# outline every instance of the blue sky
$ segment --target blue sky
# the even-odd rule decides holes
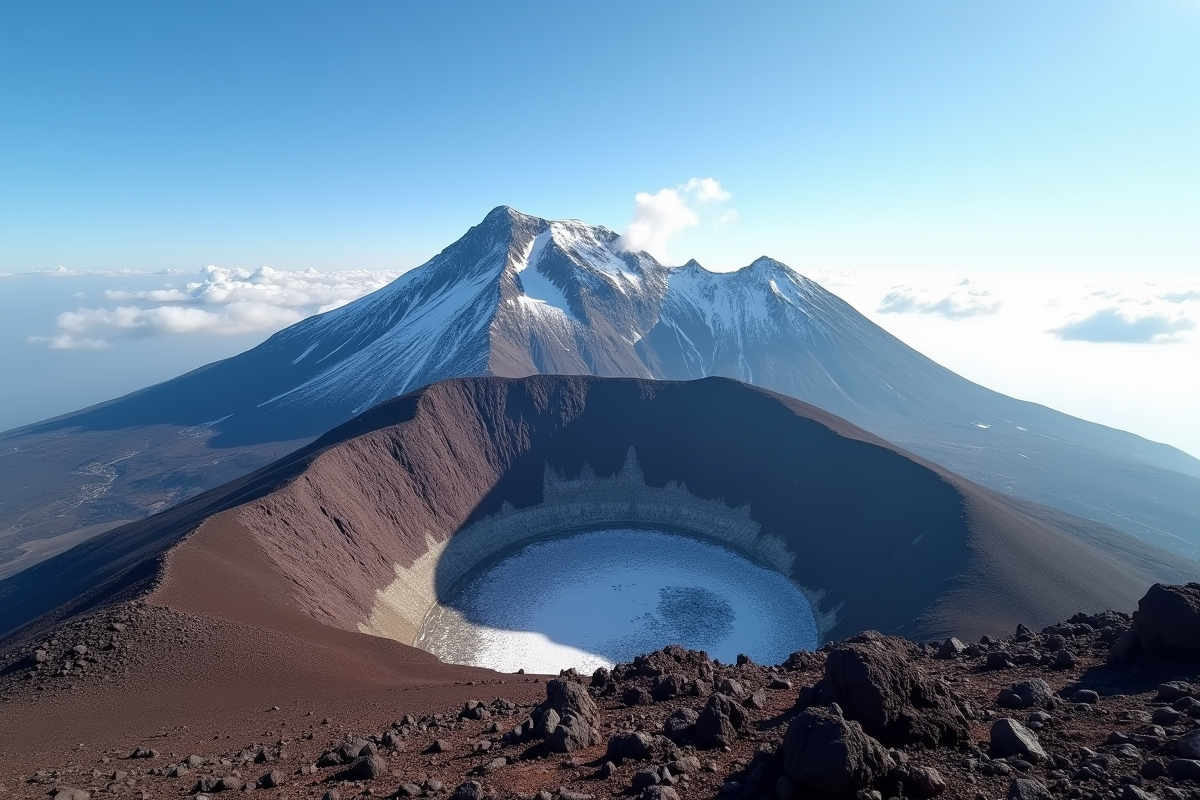
[[[1001,267],[1192,268],[1199,262],[1200,5],[1191,0],[967,3],[952,2],[777,3],[9,3],[0,10],[0,240],[8,269],[196,268],[199,264],[386,267],[422,260],[501,202],[546,217],[576,217],[617,228],[628,220],[632,195],[711,174],[735,196],[740,222],[726,231],[692,231],[690,246],[715,266],[736,267],[767,251],[790,263],[837,260],[841,266],[961,266],[965,259],[985,259]]]
[[[840,291],[919,349],[996,388],[1116,424],[1163,439],[1190,425],[1176,441],[1200,453],[1200,425],[1153,404],[1171,393],[1184,409],[1200,404],[1200,387],[1180,376],[1196,371],[1196,302],[1162,301],[1161,294],[1184,295],[1200,271],[1200,2],[1180,1],[771,3],[10,3],[0,6],[0,272],[180,270],[192,281],[206,264],[233,270],[403,270],[426,260],[500,203],[545,217],[572,217],[622,230],[634,214],[635,197],[711,176],[731,195],[727,201],[669,239],[668,256],[729,270],[767,253],[812,276],[842,274]],[[0,365],[45,376],[8,390],[8,404],[48,409],[38,387],[77,385],[81,359],[124,371],[102,385],[138,387],[154,363],[154,380],[253,342],[247,331],[204,331],[83,353],[49,349],[59,312],[115,305],[90,275],[67,293],[67,277],[0,279],[7,317],[0,329]],[[944,315],[930,296],[962,276],[988,282],[1006,298],[1005,312]],[[1095,373],[1071,375],[1070,364],[1124,365],[1140,371],[1152,362],[1160,372],[1140,378],[1147,401]],[[1112,331],[1118,340],[1136,330],[1169,332],[1145,342],[1064,341],[1049,330]],[[55,392],[55,413],[103,398],[93,389]],[[990,350],[998,336],[1029,343],[1024,362]],[[1062,313],[1020,312],[1017,296],[1031,293]],[[925,303],[895,304],[880,312],[891,291],[924,292]],[[1090,291],[1125,293],[1122,308],[1095,306]],[[1106,407],[1084,394],[1115,397]]]

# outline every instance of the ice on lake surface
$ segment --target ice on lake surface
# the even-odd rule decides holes
[[[795,650],[816,648],[818,638],[812,609],[803,592],[783,575],[755,564],[730,549],[679,534],[645,530],[611,529],[572,534],[530,544],[482,569],[441,600],[442,612],[431,616],[421,635],[420,646],[446,660],[508,672],[553,673],[570,667],[589,672],[674,643],[708,652],[712,657],[731,662],[742,652],[760,663],[779,663]]]

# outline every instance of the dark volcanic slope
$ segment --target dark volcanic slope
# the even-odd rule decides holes
[[[62,615],[158,584],[153,602],[311,638],[313,628],[353,631],[370,615],[377,594],[430,547],[508,503],[520,508],[541,503],[546,466],[574,477],[587,465],[600,476],[613,474],[634,450],[649,487],[683,483],[696,496],[747,507],[764,534],[781,538],[795,557],[792,578],[807,588],[825,592],[820,610],[837,612],[831,639],[869,627],[923,636],[998,632],[1021,620],[1038,626],[1082,610],[1130,607],[1150,581],[1183,579],[1186,564],[1102,526],[1035,506],[1024,507],[900,450],[832,415],[788,398],[722,378],[679,383],[541,375],[524,379],[463,379],[444,382],[376,407],[274,465],[154,517],[111,531],[0,583],[1,630],[10,631],[66,602]]]
[[[82,538],[101,524],[140,518],[258,467],[380,402],[446,378],[483,375],[576,374],[685,380],[717,375],[741,380],[809,402],[990,488],[1101,522],[1188,557],[1200,557],[1200,462],[1173,448],[993,392],[941,367],[872,323],[839,298],[779,262],[764,257],[733,273],[711,273],[694,263],[672,269],[644,253],[623,252],[616,233],[577,221],[548,221],[500,207],[430,261],[373,294],[285,329],[255,349],[116,400],[0,436],[0,565],[22,559],[11,570],[63,549],[56,537]]]

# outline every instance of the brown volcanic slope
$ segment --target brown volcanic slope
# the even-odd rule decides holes
[[[764,540],[781,541],[793,557],[790,577],[807,589],[825,593],[819,609],[837,620],[822,631],[828,640],[869,628],[922,637],[1000,632],[1018,621],[1040,626],[1082,610],[1131,607],[1147,583],[1188,577],[1185,562],[1094,523],[1002,497],[905,452],[813,406],[730,380],[717,378],[685,383],[536,375],[525,379],[478,378],[446,381],[376,407],[293,455],[154,517],[113,530],[0,583],[1,632],[10,632],[57,608],[51,618],[65,617],[157,586],[150,602],[307,638],[357,631],[376,605],[377,595],[431,546],[509,504],[519,509],[540,504],[547,466],[571,478],[587,466],[601,477],[618,472],[633,449],[649,487],[683,484],[692,495],[748,509]]]
[[[212,752],[214,738],[288,738],[328,716],[330,735],[384,725],[403,714],[443,710],[479,696],[532,701],[542,688],[524,678],[447,665],[405,643],[358,632],[385,587],[435,543],[471,539],[474,524],[506,506],[530,509],[542,501],[547,465],[570,478],[592,470],[599,478],[619,471],[633,449],[648,487],[683,483],[694,496],[747,507],[765,542],[781,540],[793,555],[792,578],[809,589],[823,591],[822,612],[837,611],[824,636],[832,640],[868,627],[920,636],[996,634],[1021,620],[1038,626],[1082,610],[1131,607],[1153,579],[1180,580],[1182,562],[1101,526],[1037,507],[1026,509],[901,451],[844,421],[803,403],[725,379],[670,383],[619,379],[538,376],[524,379],[483,378],[448,381],[376,407],[290,457],[157,516],[116,529],[0,582],[0,709],[0,753],[10,774],[59,763],[67,750],[90,763],[100,748],[154,746],[166,753]],[[86,643],[95,661],[57,678],[30,670],[26,657],[43,640],[57,660],[76,643]],[[1091,542],[1123,550],[1109,556]]]

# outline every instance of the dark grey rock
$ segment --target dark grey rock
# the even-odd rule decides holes
[[[683,742],[690,738],[693,727],[700,715],[690,708],[679,708],[664,721],[664,735],[676,742]]]
[[[352,762],[343,773],[348,780],[371,780],[386,775],[387,771],[386,761],[378,755],[363,755]]]
[[[1037,780],[1025,778],[1017,778],[1011,782],[1007,796],[1008,800],[1052,800],[1052,796],[1046,786]]]
[[[672,742],[664,737],[639,731],[631,733],[614,735],[608,742],[605,758],[619,765],[626,759],[639,760],[665,760],[665,756],[674,754],[676,750]]]
[[[632,789],[636,792],[648,787],[659,784],[661,779],[660,774],[657,769],[651,769],[647,768],[640,770],[634,774],[631,783]]]
[[[1066,649],[1059,649],[1055,654],[1052,667],[1057,670],[1064,670],[1073,668],[1077,662],[1077,658],[1074,653]]]
[[[1192,684],[1182,681],[1173,681],[1161,684],[1158,688],[1158,693],[1155,699],[1156,702],[1173,702],[1183,698],[1192,696],[1196,693],[1196,689]]]
[[[1126,783],[1123,788],[1121,800],[1160,800],[1159,796],[1143,790],[1136,786]]]
[[[990,748],[993,759],[1017,756],[1038,765],[1048,760],[1048,755],[1041,746],[1037,736],[1015,720],[1008,718],[1000,718],[993,723],[990,733]]]
[[[651,697],[657,701],[665,701],[676,697],[684,693],[687,679],[681,675],[672,673],[654,677],[651,688]]]
[[[476,781],[468,781],[458,785],[450,796],[450,800],[481,800],[484,794],[482,785]]]
[[[741,706],[728,696],[715,692],[709,699],[705,707],[700,713],[693,729],[693,742],[700,747],[719,747],[732,745],[745,723],[745,714]]]
[[[1021,700],[1024,708],[1047,708],[1052,704],[1055,694],[1049,685],[1044,680],[1035,678],[1013,684],[1012,690]]]
[[[1192,732],[1176,741],[1174,749],[1177,755],[1185,759],[1200,759],[1200,730]]]
[[[1190,583],[1184,585],[1153,584],[1140,601],[1134,619],[1133,629],[1136,633],[1141,647],[1149,649],[1163,649],[1195,652],[1200,650],[1200,584]]]
[[[968,725],[944,682],[929,676],[916,667],[915,659],[920,653],[905,640],[867,631],[833,646],[827,655],[824,676],[814,689],[814,699],[821,705],[837,702],[843,709],[846,717],[859,722],[867,733],[887,746],[896,747],[919,743],[931,747],[941,745],[953,746],[970,741]]]
[[[786,774],[803,787],[830,794],[845,794],[868,788],[892,768],[893,762],[882,745],[864,732],[861,725],[823,708],[810,708],[805,710],[789,725],[780,748],[782,765]]]
[[[548,708],[535,715],[536,720],[533,729],[533,735],[538,738],[545,739],[549,737],[558,726],[561,721],[561,718],[557,711],[552,708]]]
[[[574,712],[568,712],[565,718],[554,730],[547,741],[551,750],[558,753],[565,753],[572,752],[590,747],[600,741],[599,731],[592,725]]]
[[[1169,762],[1167,766],[1167,774],[1172,778],[1176,780],[1187,780],[1200,781],[1200,760],[1188,759],[1176,759]]]
[[[692,756],[685,756],[670,762],[667,766],[671,773],[675,775],[689,774],[698,773],[701,769],[701,763],[698,757]]]
[[[766,708],[767,702],[767,695],[765,691],[761,689],[752,693],[743,701],[743,705],[747,708],[755,710],[761,710]]]
[[[945,640],[939,647],[936,657],[940,659],[946,659],[955,658],[963,654],[965,647],[964,643],[955,637],[952,637]]]
[[[641,800],[680,800],[679,796],[675,789],[669,786],[659,785],[655,785],[646,788],[641,795]]]
[[[1150,720],[1155,724],[1169,727],[1177,724],[1186,716],[1172,707],[1161,707],[1154,710]]]

